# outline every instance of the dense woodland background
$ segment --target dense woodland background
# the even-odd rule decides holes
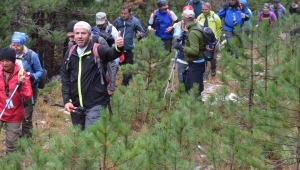
[[[300,27],[300,15],[289,15],[275,24],[276,30],[270,29],[269,24],[257,24],[257,15],[263,8],[264,0],[249,0],[249,6],[253,12],[252,27],[245,27],[251,36],[244,35],[237,27],[236,32],[241,38],[242,44],[236,38],[230,42],[231,48],[239,55],[238,59],[231,56],[226,47],[221,51],[218,66],[217,80],[222,86],[211,95],[203,104],[196,99],[194,88],[188,95],[184,90],[183,85],[179,84],[173,93],[164,94],[174,54],[169,55],[163,50],[162,42],[149,33],[145,39],[135,45],[135,65],[121,67],[122,72],[132,72],[134,77],[129,87],[119,86],[111,99],[114,114],[111,118],[106,110],[98,123],[83,133],[63,125],[67,118],[49,105],[61,102],[60,92],[61,88],[60,83],[49,83],[45,89],[40,91],[40,97],[37,106],[38,115],[47,116],[45,128],[34,128],[34,135],[32,139],[21,139],[18,145],[18,152],[0,158],[0,169],[99,169],[103,170],[114,169],[145,169],[150,170],[165,169],[183,170],[192,169],[260,169],[300,169],[300,53],[299,36],[291,36],[290,31]],[[99,0],[72,0],[4,0],[0,7],[0,47],[9,46],[11,34],[15,31],[25,32],[30,36],[29,47],[37,51],[44,67],[48,70],[49,77],[58,74],[63,55],[66,50],[67,39],[65,35],[65,27],[69,21],[76,19],[89,21],[94,26],[96,13],[100,11],[107,12],[110,22],[119,16],[122,4],[132,4],[134,15],[140,19],[144,27],[146,27],[150,14],[156,7],[156,0],[117,1]],[[179,16],[185,0],[169,1],[170,7]],[[210,0],[214,11],[219,11],[224,1]],[[283,0],[281,2],[288,10],[291,1]],[[227,97],[231,93],[237,94],[232,98]],[[206,89],[210,85],[206,81]]]
[[[113,22],[115,18],[120,15],[120,7],[124,4],[130,4],[133,8],[133,14],[141,20],[143,26],[146,28],[148,24],[149,17],[152,11],[156,9],[156,0],[73,0],[4,0],[0,8],[0,19],[1,23],[0,30],[0,48],[9,45],[11,36],[14,31],[21,31],[26,33],[29,35],[30,39],[27,45],[38,53],[41,61],[44,68],[48,70],[48,78],[59,73],[60,61],[66,49],[66,43],[65,28],[68,22],[75,19],[88,21],[92,26],[95,25],[95,13],[102,11],[107,13],[109,21]],[[169,1],[169,6],[171,10],[175,11],[178,17],[181,17],[181,10],[186,1],[187,0],[178,0],[174,1]],[[251,0],[249,3],[250,8],[255,12],[260,11],[263,5],[263,2],[258,0]],[[212,5],[214,11],[219,11],[225,0],[208,0]],[[282,0],[282,4],[288,4],[289,2]]]

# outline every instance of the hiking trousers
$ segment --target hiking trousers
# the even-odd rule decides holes
[[[0,120],[0,132],[2,128],[5,123],[6,135],[6,143],[5,141],[6,149],[6,153],[12,152],[16,150],[15,146],[14,146],[18,140],[20,135],[20,128],[21,122],[17,123],[5,122]]]
[[[200,96],[202,91],[204,90],[203,75],[205,71],[205,62],[200,63],[196,63],[192,62],[188,64],[189,67],[186,75],[185,82],[185,89],[187,93],[190,89],[192,89],[194,85],[198,85],[198,91],[197,96]]]
[[[188,66],[188,64],[183,64],[185,63],[178,62],[178,77],[179,83],[184,83],[184,75],[183,77],[182,73],[184,73],[184,72]]]
[[[172,39],[165,39],[161,41],[163,41],[165,50],[170,52],[171,54],[172,44],[172,40],[174,39],[170,38]]]
[[[100,118],[101,114],[101,112],[105,107],[105,105],[96,105],[96,106],[89,108],[82,112],[70,112],[73,125],[74,126],[78,126],[81,130],[85,130],[90,126],[91,126],[96,123],[96,121]]]
[[[22,122],[21,133],[21,137],[32,137],[32,135],[31,131],[33,128],[32,117],[34,109],[33,107],[32,98],[30,100],[26,101],[24,101],[25,105],[26,105],[25,110],[25,117],[23,121]],[[34,104],[36,104],[38,93],[38,89],[37,89],[33,91],[33,96]]]

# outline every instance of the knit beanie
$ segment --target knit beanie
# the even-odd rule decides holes
[[[90,24],[84,21],[81,21],[77,22],[74,26],[74,32],[75,30],[75,29],[79,28],[83,28],[86,29],[90,34],[91,32],[91,28]]]
[[[263,7],[266,8],[270,9],[269,8],[269,4],[267,3],[265,3]]]
[[[27,35],[25,33],[19,32],[14,32],[13,36],[12,34],[11,43],[14,44],[25,45],[26,43]]]
[[[66,32],[68,33],[69,32],[73,32],[74,30],[74,26],[78,21],[79,20],[74,20],[70,22],[69,22],[66,28]]]
[[[15,50],[9,47],[7,47],[3,48],[0,52],[0,60],[5,59],[12,61],[14,64],[16,60],[16,54]]]

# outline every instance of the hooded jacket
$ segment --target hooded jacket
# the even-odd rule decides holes
[[[12,98],[13,108],[6,108],[0,120],[6,122],[16,123],[21,122],[24,118],[25,111],[23,107],[23,100],[29,100],[32,96],[33,95],[31,86],[30,79],[27,73],[24,71],[23,75],[24,75],[26,79],[25,83],[21,85],[20,92],[16,91]],[[0,105],[1,113],[4,108],[5,108],[6,104],[6,100],[10,98],[17,85],[19,80],[18,76],[19,70],[22,68],[17,64],[15,62],[13,74],[8,78],[7,83],[5,82],[4,71],[2,66],[0,63]],[[8,87],[8,95],[7,97],[6,91],[7,91],[6,87]]]
[[[124,20],[120,17],[119,17],[115,20],[113,25],[115,26],[118,31],[121,31],[121,34],[124,40],[124,50],[130,50],[134,49],[134,39],[136,36],[136,32],[139,31],[141,35],[141,37],[143,37],[145,36],[145,32],[139,20],[135,17],[131,15],[129,19],[128,20]]]
[[[71,101],[75,107],[83,107],[90,108],[97,105],[105,105],[109,100],[109,96],[107,92],[107,83],[102,84],[100,75],[97,64],[95,61],[93,52],[92,52],[94,44],[91,40],[82,56],[78,56],[77,50],[78,46],[76,46],[71,55],[68,62],[69,50],[65,54],[61,68],[62,90],[62,95],[64,104],[65,104]],[[117,49],[121,52],[116,51],[115,47],[110,47],[106,45],[100,45],[98,48],[98,53],[102,62],[106,63],[115,59],[121,56],[123,48]]]
[[[183,51],[184,51],[184,55],[187,62],[188,63],[192,62],[196,60],[200,60],[203,59],[204,55],[205,46],[203,36],[201,32],[197,30],[192,30],[193,28],[198,27],[198,23],[194,22],[191,23],[186,26],[189,32],[188,39],[186,42],[186,44]]]
[[[249,19],[250,15],[250,14],[247,7],[244,5],[238,2],[234,5],[233,6],[228,3],[226,3],[218,13],[218,15],[222,20],[224,17],[224,30],[227,31],[233,32],[235,26],[239,26],[242,27],[244,23],[244,21],[246,21]],[[245,15],[245,18],[242,18],[242,13],[246,14]]]

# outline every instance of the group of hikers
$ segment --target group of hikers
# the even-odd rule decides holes
[[[128,5],[123,5],[121,9],[121,15],[110,23],[105,12],[98,12],[95,16],[95,27],[84,21],[73,20],[66,25],[66,35],[69,39],[68,48],[61,65],[61,72],[62,94],[65,110],[70,112],[73,125],[79,126],[82,131],[94,124],[100,117],[102,110],[110,103],[110,96],[114,94],[116,77],[119,65],[134,63],[134,38],[140,40],[145,37],[145,31],[139,19],[132,15],[132,8]],[[167,0],[157,0],[157,9],[151,13],[147,29],[163,42],[165,50],[171,52],[172,48],[176,48],[178,67],[178,81],[183,83],[187,92],[196,84],[198,88],[198,97],[204,89],[203,76],[206,70],[205,54],[206,46],[201,29],[207,27],[211,29],[216,39],[219,40],[224,30],[226,40],[229,41],[236,36],[234,29],[236,25],[242,28],[252,15],[246,0],[229,0],[217,14],[212,9],[210,3],[197,0],[189,0],[182,9],[182,20],[179,20],[175,13],[169,9]],[[43,72],[37,53],[26,47],[27,34],[20,32],[14,32],[11,38],[11,45],[2,49],[0,53],[0,78],[4,81],[0,81],[1,98],[7,100],[0,100],[0,107],[2,111],[0,115],[0,129],[5,124],[6,132],[6,153],[15,151],[15,144],[20,137],[31,137],[33,107],[36,101],[38,93],[38,84]],[[265,3],[259,17],[258,22],[266,21],[271,24],[285,15],[286,9],[280,4],[279,0],[274,0],[272,5]],[[211,77],[216,75],[217,61],[215,57],[211,61]],[[122,85],[128,86],[133,75],[123,75]],[[298,13],[298,3],[294,1],[290,9],[290,13]],[[235,53],[231,52],[233,56],[237,57]]]

